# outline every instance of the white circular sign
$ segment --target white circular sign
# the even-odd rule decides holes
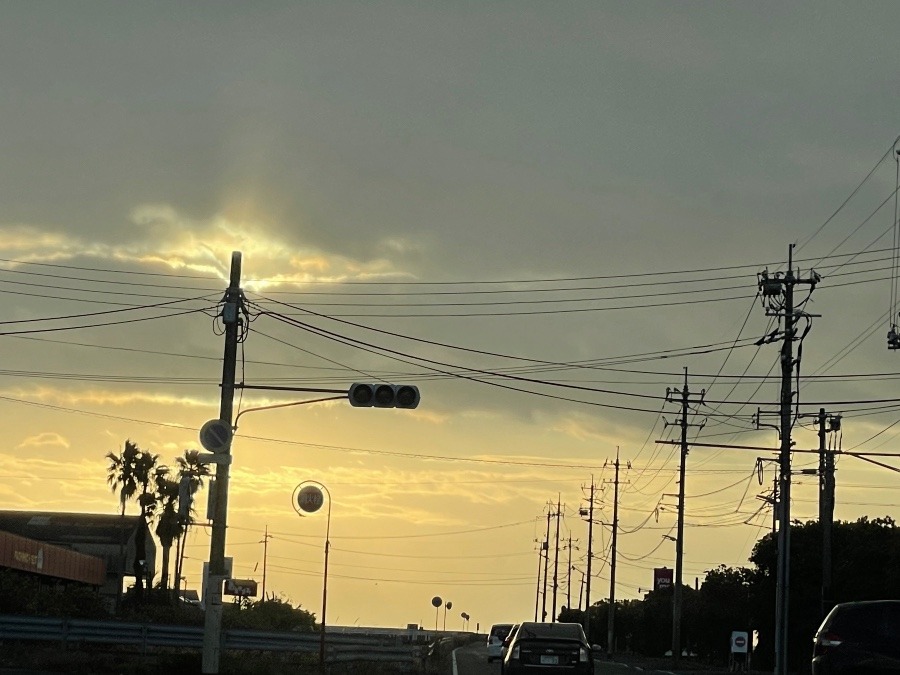
[[[214,419],[206,422],[201,428],[199,434],[200,444],[207,450],[214,453],[222,452],[228,449],[232,438],[233,433],[231,427],[224,421],[220,419]]]
[[[324,505],[324,495],[321,489],[314,485],[307,485],[300,490],[296,499],[298,508],[307,513],[313,513],[319,510]]]

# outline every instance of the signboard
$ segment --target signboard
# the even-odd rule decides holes
[[[203,447],[207,450],[214,453],[226,452],[229,448],[232,437],[232,430],[228,423],[220,419],[214,419],[206,422],[201,428],[199,434],[199,439]]]
[[[664,590],[672,587],[673,583],[673,570],[668,568],[654,568],[653,587],[654,591]]]
[[[731,638],[731,654],[745,654],[748,652],[749,638],[748,633],[743,631],[732,631]]]
[[[324,503],[324,495],[321,489],[314,485],[307,485],[301,489],[297,495],[297,505],[300,510],[306,513],[313,513],[319,510]]]
[[[228,579],[225,581],[224,594],[243,597],[257,597],[257,582],[254,580],[240,579]]]

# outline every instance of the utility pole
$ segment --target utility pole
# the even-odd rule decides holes
[[[209,571],[206,590],[202,669],[203,674],[218,674],[221,648],[222,599],[223,587],[226,578],[225,561],[225,548],[229,471],[231,453],[230,444],[222,453],[225,461],[216,463],[214,495],[214,517],[211,529]],[[230,282],[224,296],[221,316],[225,329],[225,337],[219,419],[231,428],[232,422],[237,350],[240,330],[244,324],[242,314],[246,316],[243,293],[240,286],[241,268],[241,252],[232,252]]]
[[[588,517],[588,533],[587,556],[585,587],[585,608],[583,618],[583,627],[586,635],[590,642],[590,598],[592,566],[593,551],[592,544],[593,540],[592,531],[594,516],[594,505],[595,485],[593,476],[592,474],[589,497],[589,505],[586,514]],[[581,516],[585,515],[584,509],[580,509],[579,512]]]
[[[567,574],[566,609],[571,611],[571,578],[572,566],[571,562],[572,548],[572,539],[570,534],[568,538],[568,551]]]
[[[823,618],[831,608],[832,556],[832,541],[834,502],[835,497],[834,458],[833,452],[826,447],[826,436],[828,431],[836,432],[841,430],[841,416],[826,416],[825,408],[820,408],[818,417],[819,427],[819,521],[822,534],[822,577],[821,600],[821,614]],[[826,430],[826,422],[829,422],[830,428]]]
[[[611,658],[614,652],[614,643],[615,633],[614,629],[615,611],[615,590],[616,568],[616,555],[618,523],[618,504],[619,470],[620,466],[619,459],[619,450],[617,446],[617,452],[615,464],[614,496],[610,572],[610,586],[608,616],[607,637],[607,657]]]
[[[537,581],[535,606],[534,617],[534,621],[537,622],[541,595],[541,566],[543,559],[544,552],[546,549],[546,540],[542,542],[541,541],[538,550],[538,558]]]
[[[811,294],[821,277],[812,271],[809,278],[803,279],[794,274],[792,256],[794,244],[790,244],[787,271],[770,276],[766,270],[759,275],[759,287],[767,316],[774,316],[783,321],[781,353],[780,436],[779,464],[780,474],[780,502],[777,558],[774,675],[787,675],[787,663],[789,611],[790,565],[790,535],[791,459],[793,415],[792,410],[794,403],[791,381],[795,366],[799,366],[799,359],[794,360],[793,343],[804,338],[810,329],[812,315],[802,311],[803,302],[795,308],[794,288],[798,285],[809,285]],[[758,341],[759,345],[776,341],[780,335],[778,329]],[[797,323],[801,316],[808,321],[802,336],[797,336]]]
[[[553,581],[553,602],[552,606],[553,614],[551,619],[551,623],[555,623],[557,619],[557,601],[558,579],[559,547],[560,521],[560,515],[561,509],[560,498],[558,495],[558,500],[556,514],[555,545],[554,570]]]
[[[550,527],[551,509],[552,505],[548,502],[547,522],[546,535],[544,543],[545,550],[544,565],[543,595],[542,598],[542,612],[541,621],[545,623],[547,615],[547,584],[549,568],[549,543]]]
[[[703,424],[693,425],[688,424],[688,414],[690,402],[690,393],[688,385],[688,369],[684,367],[684,388],[671,390],[667,388],[666,397],[667,402],[673,402],[672,394],[680,395],[681,401],[681,416],[680,421],[676,423],[681,429],[679,482],[676,548],[675,577],[673,585],[673,605],[672,646],[673,666],[678,667],[681,654],[681,636],[683,555],[685,498],[685,473],[688,450],[687,434],[689,426],[699,426],[702,430]],[[704,389],[700,394],[700,403],[703,404]]]
[[[265,601],[266,597],[266,582],[267,560],[267,550],[268,540],[272,537],[268,533],[266,524],[264,538],[262,541],[264,548],[263,566],[262,583],[262,600]]]

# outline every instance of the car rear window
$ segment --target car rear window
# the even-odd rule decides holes
[[[501,642],[506,638],[512,628],[512,624],[498,624],[493,626],[492,626],[490,635],[493,637],[497,637]]]
[[[897,637],[900,633],[900,602],[882,603],[878,602],[854,604],[838,607],[825,629],[835,633],[848,640],[859,641],[875,638]]]
[[[518,632],[517,637],[523,638],[561,638],[583,640],[585,639],[583,630],[580,624],[572,623],[523,623]]]

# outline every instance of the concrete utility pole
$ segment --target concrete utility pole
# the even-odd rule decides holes
[[[588,522],[588,533],[587,556],[585,583],[585,608],[583,618],[583,627],[588,640],[590,640],[590,609],[591,605],[590,600],[593,549],[592,544],[593,540],[592,535],[592,531],[594,516],[595,485],[593,476],[592,474],[589,497],[589,505],[587,510]],[[580,515],[585,515],[582,508]]]
[[[534,621],[537,623],[540,604],[541,594],[541,569],[544,553],[547,549],[547,543],[545,539],[540,545],[538,551],[539,555],[538,556],[537,581],[534,617]]]
[[[558,579],[559,549],[560,521],[561,504],[558,496],[556,515],[555,548],[553,586],[553,600],[552,607],[553,613],[551,621],[554,624],[557,620],[557,601]]]
[[[267,550],[268,540],[272,537],[268,533],[267,526],[266,524],[264,538],[261,543],[263,543],[264,551],[262,577],[262,600],[265,601],[266,597],[266,583],[267,561]]]
[[[819,520],[822,533],[822,568],[821,611],[822,619],[832,608],[831,595],[832,569],[832,539],[834,504],[835,497],[834,456],[833,452],[826,447],[826,438],[828,431],[837,432],[841,427],[841,416],[826,416],[825,408],[820,408],[818,417],[819,427]],[[826,422],[830,422],[830,428],[826,430]]]
[[[571,562],[572,546],[572,540],[571,535],[568,538],[568,550],[567,573],[566,607],[569,610],[571,610],[571,578],[572,566]]]
[[[211,530],[209,569],[205,600],[205,617],[202,662],[202,671],[205,675],[218,673],[221,648],[222,596],[224,582],[226,578],[225,561],[225,548],[229,471],[232,450],[228,447],[223,451],[225,461],[216,463],[214,495],[214,517]],[[241,267],[241,252],[232,252],[230,282],[224,296],[221,317],[225,327],[225,337],[219,418],[231,428],[232,422],[237,350],[240,330],[243,324],[242,314],[246,314],[243,292],[240,287]]]
[[[684,384],[682,389],[667,390],[666,395],[667,402],[673,402],[672,394],[680,395],[681,403],[681,416],[680,421],[676,423],[681,429],[678,510],[676,545],[675,577],[673,584],[673,605],[672,646],[673,666],[678,667],[681,655],[681,636],[683,556],[685,497],[685,471],[688,452],[687,432],[689,426],[698,426],[702,428],[703,424],[697,425],[691,425],[687,422],[690,402],[690,393],[688,385],[688,372],[685,366],[684,373]],[[705,389],[700,392],[700,401],[702,405]]]
[[[617,537],[618,525],[618,504],[619,470],[620,466],[619,459],[619,451],[617,447],[617,452],[615,464],[614,495],[610,571],[610,586],[608,616],[607,639],[607,657],[611,658],[614,652],[614,646],[615,632],[614,628],[615,612],[615,590],[616,568]]]
[[[760,274],[759,285],[767,316],[775,316],[783,320],[781,355],[780,436],[779,466],[780,470],[780,501],[777,560],[775,635],[775,675],[787,675],[787,663],[789,615],[791,459],[793,415],[792,408],[794,403],[791,383],[793,372],[799,361],[794,359],[793,344],[795,340],[802,340],[810,326],[809,322],[803,335],[798,339],[796,325],[801,316],[811,320],[812,315],[795,308],[794,290],[797,285],[810,285],[810,294],[820,279],[813,271],[807,279],[800,278],[794,274],[792,256],[794,244],[789,245],[788,271],[770,277],[766,271]],[[760,340],[757,344],[776,341],[777,331]]]
[[[547,584],[549,569],[549,546],[550,524],[552,506],[548,501],[547,522],[545,545],[544,573],[541,622],[545,622],[547,617]]]

